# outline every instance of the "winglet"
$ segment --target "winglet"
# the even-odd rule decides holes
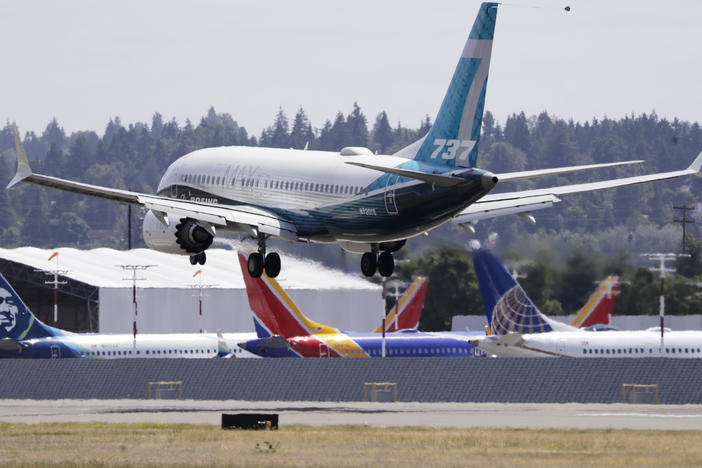
[[[688,168],[688,169],[696,171],[695,172],[694,176],[695,175],[699,177],[702,177],[701,168],[702,170],[702,151],[701,151],[694,160]]]
[[[17,173],[7,186],[7,188],[11,188],[19,182],[32,174],[31,168],[30,168],[27,156],[21,141],[16,125],[13,122],[13,128],[15,143],[17,158]]]

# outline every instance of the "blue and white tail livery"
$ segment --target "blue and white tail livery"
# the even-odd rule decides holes
[[[19,341],[29,339],[59,336],[66,334],[66,332],[46,325],[36,318],[7,281],[3,275],[0,275],[0,339],[8,339]]]
[[[481,247],[473,252],[474,265],[479,283],[490,331],[494,335],[504,335],[510,333],[519,333],[523,334],[547,332],[558,330],[564,331],[571,330],[576,330],[576,328],[551,319],[540,312],[500,260],[489,250]]]
[[[474,23],[433,126],[425,137],[395,154],[424,162],[442,166],[457,167],[472,167],[476,166],[488,77],[497,12],[498,3],[483,3]]]

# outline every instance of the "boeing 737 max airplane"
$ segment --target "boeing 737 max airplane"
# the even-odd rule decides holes
[[[482,3],[434,123],[426,136],[392,155],[375,155],[367,148],[347,147],[335,152],[249,147],[224,147],[200,149],[181,157],[169,166],[159,184],[156,195],[96,186],[33,173],[15,127],[15,141],[18,160],[17,173],[7,187],[24,182],[140,206],[148,210],[143,223],[143,237],[149,247],[159,251],[190,256],[191,263],[205,264],[205,252],[219,232],[246,234],[258,242],[258,251],[249,256],[248,273],[257,278],[265,271],[271,277],[277,277],[281,267],[279,254],[266,251],[266,242],[271,237],[310,243],[334,243],[351,252],[362,253],[361,269],[364,274],[390,276],[394,269],[393,252],[401,248],[409,238],[420,235],[449,221],[469,225],[481,219],[542,209],[557,203],[561,195],[675,178],[690,174],[698,175],[702,162],[702,152],[687,169],[627,178],[533,190],[488,194],[499,182],[641,162],[635,161],[556,168],[497,174],[476,167],[498,3]]]

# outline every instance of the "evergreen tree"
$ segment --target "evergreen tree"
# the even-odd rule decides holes
[[[354,102],[354,108],[347,118],[347,123],[348,145],[351,146],[356,146],[367,147],[369,143],[369,137],[367,125],[367,120],[365,116],[361,111],[360,108],[356,102]]]
[[[310,123],[302,107],[300,107],[295,117],[292,130],[290,136],[290,147],[298,149],[302,149],[306,147],[315,147],[315,137]]]
[[[388,149],[393,145],[393,132],[388,119],[386,112],[382,111],[377,117],[372,132],[372,137],[376,151],[377,149],[382,154],[386,154]]]

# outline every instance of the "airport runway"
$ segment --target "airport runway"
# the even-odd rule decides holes
[[[610,428],[621,429],[702,430],[702,405],[563,404],[447,403],[399,403],[273,402],[170,400],[0,400],[0,422],[17,422],[32,423],[98,421],[113,423],[155,422],[162,423],[221,424],[221,413],[252,412],[279,412],[281,426],[294,424],[317,425],[364,424],[375,426],[479,427],[603,429]]]

